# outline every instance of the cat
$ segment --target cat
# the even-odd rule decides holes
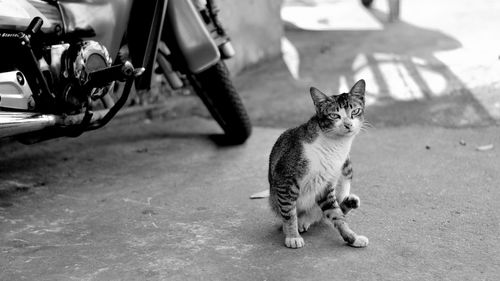
[[[338,230],[343,239],[352,247],[367,247],[368,239],[352,231],[346,221],[345,216],[349,211],[360,206],[360,200],[358,196],[350,193],[350,185],[353,175],[353,171],[349,153],[354,138],[362,128],[364,123],[365,93],[365,80],[358,80],[349,92],[334,96],[328,96],[314,87],[310,87],[310,94],[316,109],[316,114],[307,122],[295,128],[286,130],[277,140],[272,149],[269,160],[269,169],[268,178],[270,186],[269,193],[269,201],[271,208],[282,220],[286,247],[293,248],[302,248],[305,243],[299,232],[305,232],[314,223],[322,220]]]

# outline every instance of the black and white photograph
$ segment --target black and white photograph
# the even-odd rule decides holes
[[[500,1],[489,0],[0,0],[0,281],[164,281],[291,281],[308,280],[403,281],[500,281],[500,23]]]

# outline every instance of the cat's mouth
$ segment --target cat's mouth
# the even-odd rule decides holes
[[[351,137],[357,134],[357,131],[353,128],[349,129],[339,130],[335,130],[325,131],[325,133],[327,136],[336,137]]]
[[[352,128],[350,129],[345,129],[344,134],[344,135],[348,136],[352,136],[356,134],[358,132]]]

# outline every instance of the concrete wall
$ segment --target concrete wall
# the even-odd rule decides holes
[[[236,51],[236,56],[225,62],[234,76],[245,67],[256,63],[264,59],[278,56],[281,52],[280,39],[283,33],[283,25],[280,15],[280,10],[283,0],[215,0],[220,9],[220,19],[226,29],[232,40],[233,45]]]

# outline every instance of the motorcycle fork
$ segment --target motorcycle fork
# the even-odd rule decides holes
[[[223,59],[229,59],[235,55],[235,51],[232,45],[230,38],[218,18],[219,9],[218,8],[213,0],[194,0],[196,6],[208,30],[216,44]]]
[[[213,0],[192,0],[193,7],[201,19],[200,23],[204,25],[203,27],[207,32],[208,40],[211,40],[214,47],[218,52],[217,59],[208,65],[211,65],[221,59],[228,59],[234,56],[235,52],[232,46],[230,39],[222,25],[218,19],[218,13],[219,11]],[[187,73],[191,72],[196,73],[200,71],[199,67],[195,71],[190,67],[185,68],[182,62],[179,62],[177,58],[170,55],[171,54],[170,49],[166,46],[164,42],[159,42],[158,49],[159,56],[157,59],[159,66],[171,88],[176,89],[183,87],[183,83],[178,72],[176,70]],[[185,53],[181,51],[182,47],[173,45],[174,53]],[[200,44],[199,46],[203,48],[207,48],[207,45]],[[176,32],[170,32],[166,34],[171,34]],[[168,38],[166,42],[170,42]]]

